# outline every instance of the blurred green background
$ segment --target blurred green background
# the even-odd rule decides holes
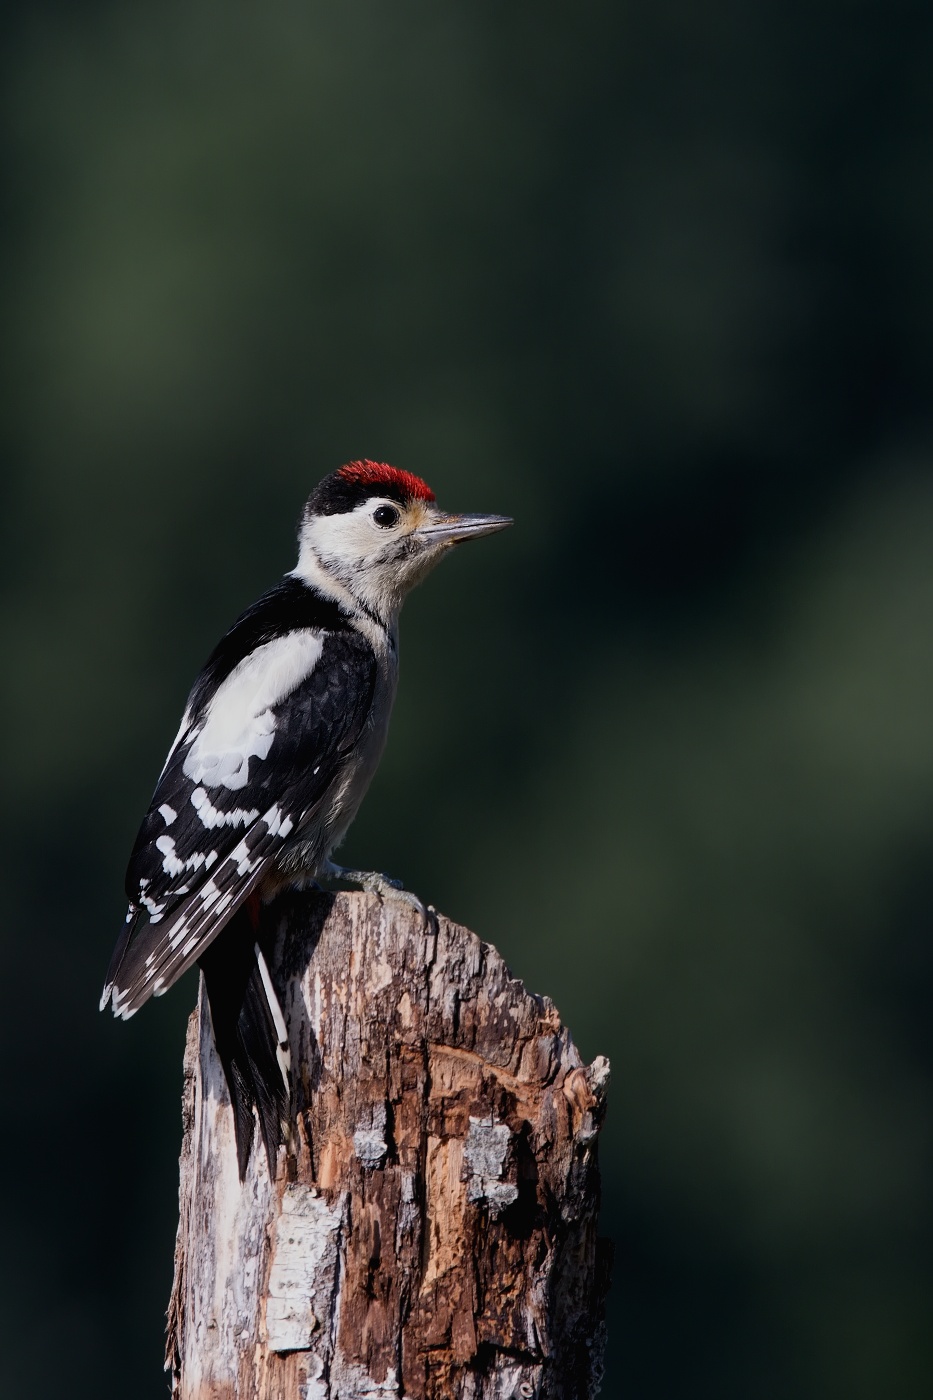
[[[515,530],[462,551],[407,606],[402,688],[387,756],[345,850],[348,862],[386,868],[497,946],[532,989],[552,993],[585,1055],[609,1054],[615,1075],[603,1146],[604,1230],[617,1244],[606,1385],[611,1400],[907,1400],[928,1395],[933,1357],[933,944],[933,648],[933,275],[933,8],[920,2],[588,3],[141,0],[77,5],[36,0],[4,7],[2,33],[2,550],[4,970],[1,984],[4,1397],[160,1397],[162,1322],[172,1270],[183,1034],[195,979],[124,1027],[95,1011],[103,973],[123,915],[123,866],[195,671],[232,617],[293,563],[293,525],[317,478],[356,455],[387,459],[427,477],[446,507],[512,513]]]

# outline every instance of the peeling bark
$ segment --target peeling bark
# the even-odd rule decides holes
[[[259,1144],[254,1146],[245,1183],[238,1181],[232,1117],[203,991],[189,1025],[175,1275],[168,1317],[167,1365],[179,1400],[500,1400],[512,1396],[584,1400],[599,1389],[608,1249],[596,1236],[599,1187],[595,1142],[604,1111],[609,1068],[602,1056],[586,1068],[549,999],[528,994],[492,947],[440,916],[425,927],[413,912],[364,894],[283,896],[263,912],[275,950],[271,967],[289,1027],[294,1089],[291,1141],[280,1150],[274,1182]]]

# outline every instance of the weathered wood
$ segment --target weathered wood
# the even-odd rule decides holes
[[[596,1393],[600,1373],[607,1256],[597,1237],[598,1182],[596,1139],[605,1104],[609,1064],[602,1057],[586,1068],[549,999],[528,994],[493,948],[441,916],[425,926],[415,913],[364,894],[284,896],[265,911],[274,940],[273,974],[289,1027],[295,1097],[293,1140],[280,1150],[275,1182],[257,1143],[244,1184],[238,1181],[232,1118],[203,992],[189,1025],[175,1278],[170,1304],[167,1361],[180,1400],[497,1400],[512,1396],[581,1400]]]

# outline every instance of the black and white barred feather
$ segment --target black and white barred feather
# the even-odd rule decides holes
[[[100,1006],[111,1000],[116,1015],[129,1019],[151,995],[161,995],[200,957],[283,852],[289,838],[311,820],[354,749],[370,713],[377,666],[372,646],[338,605],[296,579],[287,577],[241,616],[213,652],[192,689],[185,715],[137,838],[127,870],[128,921],[112,958]]]

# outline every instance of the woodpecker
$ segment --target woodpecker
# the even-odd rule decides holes
[[[290,1096],[285,1023],[257,934],[258,906],[286,886],[322,877],[343,879],[386,897],[421,903],[384,874],[346,869],[330,860],[353,821],[383,752],[398,678],[398,619],[404,598],[455,544],[501,530],[513,522],[504,516],[445,514],[424,480],[387,464],[364,460],[349,463],[320,482],[307,501],[300,521],[298,565],[233,623],[195,680],[184,714],[130,856],[126,878],[129,911],[112,957],[100,1004],[127,1020],[152,996],[161,996],[197,961],[204,975],[215,1041],[230,1091],[241,1180],[252,1145],[255,1104],[272,1174]]]

